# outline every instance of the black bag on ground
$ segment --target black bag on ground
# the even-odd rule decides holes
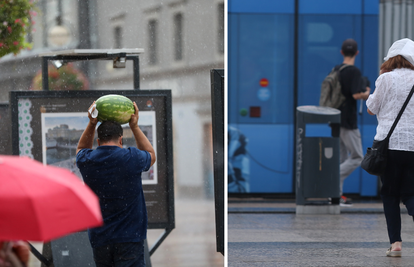
[[[387,136],[384,140],[380,141],[374,140],[373,144],[371,148],[367,148],[367,152],[364,157],[361,163],[361,166],[364,170],[373,175],[381,176],[384,172],[386,168],[387,161],[387,157],[389,141],[390,137],[396,126],[413,94],[414,90],[414,85],[411,90],[397,116]]]

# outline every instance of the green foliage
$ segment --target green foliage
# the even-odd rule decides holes
[[[49,76],[49,91],[62,90],[85,90],[89,89],[89,83],[87,79],[84,74],[73,66],[73,63],[69,63],[56,70],[55,66],[49,65],[48,78]],[[42,74],[40,69],[33,79],[31,89],[34,90],[42,90]]]
[[[15,54],[19,53],[21,49],[31,48],[31,45],[25,41],[25,37],[27,33],[31,28],[31,16],[36,14],[32,10],[34,6],[33,0],[0,0],[0,57],[10,53],[14,53]]]

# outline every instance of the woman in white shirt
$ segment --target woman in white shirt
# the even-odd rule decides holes
[[[390,138],[388,156],[388,160],[385,173],[380,177],[382,182],[381,193],[387,225],[388,235],[390,240],[391,246],[386,253],[387,256],[396,257],[400,257],[402,244],[401,233],[400,200],[404,203],[407,208],[409,215],[414,216],[414,99],[411,99]],[[377,116],[378,124],[374,140],[383,140],[387,135],[392,125],[414,84],[414,43],[412,40],[405,38],[394,43],[389,50],[386,58],[380,69],[380,74],[375,83],[375,92],[371,94],[366,102],[369,114]]]

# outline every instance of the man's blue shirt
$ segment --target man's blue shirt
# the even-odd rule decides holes
[[[76,162],[85,182],[99,198],[101,210],[104,221],[104,225],[101,227],[89,229],[89,237],[93,248],[98,247],[112,243],[135,242],[146,239],[147,225],[147,213],[142,186],[141,172],[146,171],[151,167],[151,155],[146,151],[142,151],[136,148],[132,147],[125,149],[115,146],[99,146],[96,150],[88,149],[83,149],[79,151],[76,158]]]

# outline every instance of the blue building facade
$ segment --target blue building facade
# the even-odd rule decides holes
[[[343,40],[353,38],[358,42],[360,54],[356,58],[356,65],[371,82],[371,91],[378,74],[378,32],[379,0],[229,0],[228,5],[228,124],[242,133],[247,139],[245,147],[249,173],[249,187],[242,193],[294,193],[295,129],[295,121],[296,107],[304,105],[319,105],[320,86],[323,79],[335,65],[340,64],[343,59],[340,51]],[[344,186],[344,194],[350,193],[365,196],[378,196],[378,179],[358,168],[346,180]],[[367,114],[365,103],[361,103],[362,111],[358,118],[358,124],[361,131],[364,152],[372,143],[376,125],[376,118]],[[313,131],[317,135],[324,130],[314,126],[309,132]]]

